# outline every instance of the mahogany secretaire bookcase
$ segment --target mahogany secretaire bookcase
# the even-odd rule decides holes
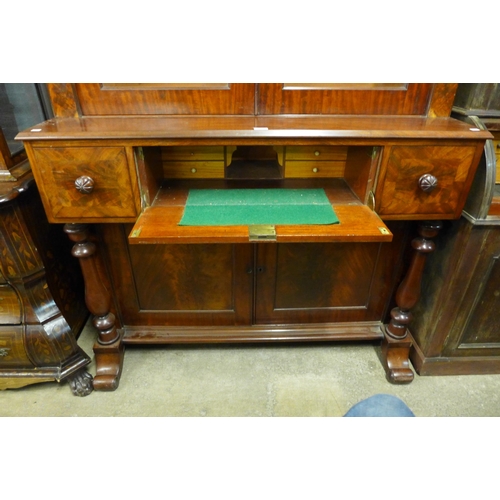
[[[411,310],[418,300],[424,263],[443,220],[459,218],[489,132],[450,118],[456,84],[320,84],[294,83],[258,84],[95,84],[48,84],[55,117],[20,133],[17,138],[24,142],[50,223],[63,223],[85,278],[86,302],[99,334],[94,348],[97,367],[93,385],[96,390],[116,390],[122,370],[124,347],[134,344],[305,341],[381,341],[384,366],[390,382],[407,383],[414,378],[409,363]],[[215,204],[217,192],[238,189],[248,191],[316,189],[323,193],[338,218],[338,224],[241,222],[237,225],[179,225],[194,190],[209,190]]]

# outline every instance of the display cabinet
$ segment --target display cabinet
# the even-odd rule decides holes
[[[473,127],[490,131],[493,137],[487,141],[468,199],[460,219],[448,222],[443,231],[436,251],[427,264],[428,268],[423,278],[423,292],[422,299],[415,309],[415,318],[411,330],[414,341],[411,356],[412,361],[419,375],[432,375],[500,373],[500,324],[497,313],[500,305],[500,168],[498,160],[500,153],[500,84],[459,84],[454,107],[454,116]]]
[[[85,279],[86,302],[100,336],[94,347],[96,362],[95,390],[115,390],[119,384],[125,346],[140,344],[306,341],[380,341],[388,379],[395,383],[410,383],[414,375],[409,363],[411,311],[419,299],[422,272],[443,220],[459,219],[489,132],[449,117],[456,88],[454,84],[54,84],[48,85],[56,117],[29,128],[16,137],[25,144],[49,222],[64,224]],[[338,219],[337,224],[302,220],[308,211],[324,204]],[[209,214],[209,221],[185,224],[182,219],[195,204],[196,215]],[[221,213],[232,216],[244,209],[247,219],[219,222]],[[321,194],[322,202],[304,206],[302,201],[313,192]],[[201,205],[192,201],[199,192],[207,196]],[[279,213],[298,214],[282,222]],[[254,215],[263,211],[268,215],[258,219]]]
[[[83,283],[80,270],[68,256],[70,248],[60,226],[48,224],[23,145],[13,140],[19,129],[45,117],[47,112],[43,107],[43,89],[34,84],[0,84],[0,389],[17,388],[40,382],[68,380],[74,394],[87,395],[92,389],[91,376],[84,370],[91,358],[77,345],[77,337],[88,317],[82,290]]]

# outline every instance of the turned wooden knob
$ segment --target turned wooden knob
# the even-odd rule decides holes
[[[75,180],[75,186],[78,191],[83,194],[88,194],[92,192],[94,188],[94,181],[91,177],[87,176],[81,176]]]
[[[419,186],[423,191],[428,193],[432,191],[437,187],[438,183],[438,179],[434,176],[431,174],[425,174],[420,177],[418,182]]]

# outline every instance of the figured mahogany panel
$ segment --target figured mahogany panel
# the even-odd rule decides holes
[[[394,226],[395,236],[392,243],[379,244],[375,243],[365,244],[348,243],[338,244],[294,244],[260,245],[257,258],[256,293],[256,324],[280,324],[361,321],[379,321],[383,319],[390,291],[394,286],[395,275],[398,265],[398,252],[404,239],[401,228]]]
[[[137,214],[137,181],[134,170],[129,167],[126,151],[124,147],[38,147],[33,149],[32,160],[43,200],[50,222],[69,222],[76,220],[115,218],[121,219],[134,218]],[[86,192],[80,192],[74,182],[85,176],[93,181],[92,187]]]
[[[170,246],[146,245],[129,248],[130,255],[139,306],[141,310],[177,310],[194,311],[203,309],[217,311],[233,309],[232,274],[233,247],[229,245],[174,245]]]
[[[75,118],[81,115],[81,112],[74,84],[68,83],[48,83],[47,87],[50,96],[53,112],[56,117],[67,118]]]
[[[212,115],[225,115],[254,114],[254,84],[158,84],[148,85],[87,83],[75,85],[83,115],[170,115],[175,114]]]
[[[433,92],[429,106],[428,113],[428,117],[449,117],[451,113],[458,87],[458,83],[439,83],[434,85]]]
[[[118,315],[124,326],[143,325],[173,325],[200,326],[249,324],[251,319],[253,245],[144,245],[128,246],[126,235],[130,230],[130,226],[102,225],[102,233],[108,254],[108,265],[111,272],[115,295],[118,305]]]
[[[407,218],[445,218],[458,217],[465,201],[464,194],[471,181],[472,167],[476,165],[477,146],[396,146],[391,148],[388,159],[383,166],[379,178],[376,195],[377,211],[381,217],[403,216]],[[423,175],[431,174],[437,183],[435,187],[427,186]]]
[[[263,115],[270,114],[322,114],[385,115],[426,115],[432,94],[433,85],[421,83],[415,84],[396,84],[396,89],[389,84],[384,87],[356,87],[351,84],[306,84],[262,83],[258,85],[257,100],[257,114]]]

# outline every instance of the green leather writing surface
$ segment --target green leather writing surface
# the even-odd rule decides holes
[[[276,225],[309,224],[335,224],[339,221],[323,189],[194,189],[189,191],[184,213],[179,225],[192,226],[220,226],[266,224]]]

